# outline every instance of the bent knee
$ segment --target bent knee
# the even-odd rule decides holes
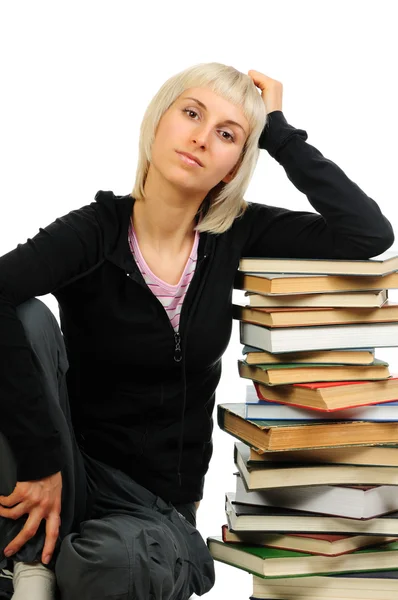
[[[16,311],[18,317],[23,323],[27,330],[40,331],[49,321],[54,315],[45,303],[35,297],[32,297],[17,306]]]
[[[63,600],[75,600],[79,598],[86,600],[91,600],[103,598],[116,599],[120,598],[127,599],[129,591],[129,560],[125,547],[118,532],[107,519],[84,521],[81,525],[80,533],[70,534],[64,538],[56,564],[56,572],[58,587],[60,588]]]
[[[69,366],[68,360],[62,333],[55,316],[46,304],[34,296],[16,307],[16,313],[23,326],[27,340],[37,356],[48,361],[55,369],[59,369],[61,373],[65,373]]]
[[[123,599],[147,600],[151,597],[155,600],[172,597],[176,586],[180,589],[188,584],[185,571],[187,567],[178,555],[177,549],[158,527],[148,527],[144,521],[121,515],[111,515],[100,519],[95,519],[82,522],[80,534],[71,534],[63,540],[56,565],[56,573],[63,600],[74,600],[78,597],[85,600],[99,600],[100,598],[116,600]]]

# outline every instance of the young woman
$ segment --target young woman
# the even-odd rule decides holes
[[[232,328],[231,303],[234,279],[241,256],[309,257],[366,259],[385,251],[394,241],[393,229],[377,205],[331,161],[306,142],[307,133],[288,124],[282,112],[282,84],[254,70],[245,74],[217,62],[191,67],[166,81],[148,107],[141,126],[137,174],[133,193],[121,197],[101,190],[93,202],[62,217],[0,259],[0,427],[16,466],[16,488],[0,491],[0,568],[10,555],[14,571],[15,600],[53,598],[56,580],[62,599],[184,599],[207,592],[214,585],[214,564],[195,526],[195,512],[202,496],[204,479],[212,453],[212,415],[222,359]],[[262,147],[281,164],[292,183],[306,195],[315,212],[302,212],[247,202],[243,199]],[[58,299],[62,334],[53,315],[35,296],[51,293]]]

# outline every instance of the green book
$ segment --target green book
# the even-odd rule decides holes
[[[328,575],[334,573],[345,573],[367,571],[379,571],[396,569],[398,564],[398,542],[396,541],[338,556],[322,556],[293,551],[260,546],[223,542],[222,538],[218,536],[207,537],[207,544],[210,552],[214,559],[236,567],[263,578],[275,578],[320,575]]]

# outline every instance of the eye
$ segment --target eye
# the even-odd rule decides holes
[[[183,109],[183,112],[189,114],[187,113],[192,113],[198,115],[198,113],[195,113],[197,112],[191,109]]]
[[[235,141],[235,137],[227,131],[223,130],[221,130],[223,134],[224,133],[227,134],[228,138],[222,136],[225,140],[233,142]],[[198,113],[192,109],[186,108],[181,111],[187,114],[190,113],[192,113],[197,116],[198,116]]]

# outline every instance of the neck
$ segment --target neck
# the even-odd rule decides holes
[[[195,217],[203,199],[203,192],[193,197],[186,191],[173,187],[167,179],[160,182],[160,177],[153,170],[149,169],[144,188],[145,200],[138,200],[134,202],[132,219],[139,243],[149,243],[153,249],[159,252],[163,251],[177,254],[183,250],[187,244],[192,244],[195,233]]]

